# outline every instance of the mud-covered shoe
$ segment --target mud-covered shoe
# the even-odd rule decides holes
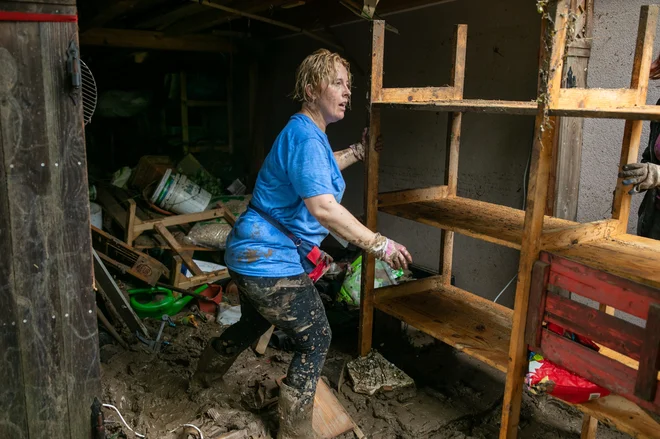
[[[304,397],[302,393],[282,382],[281,384],[278,408],[280,425],[279,430],[277,435],[277,439],[321,439],[315,432],[312,425],[314,398]]]
[[[199,360],[197,367],[190,384],[191,388],[207,388],[214,386],[221,385],[223,380],[221,380],[236,360],[239,354],[226,355],[219,352],[214,348],[213,343],[209,343],[203,352]]]

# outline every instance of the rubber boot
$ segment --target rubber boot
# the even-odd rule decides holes
[[[312,426],[313,412],[313,398],[303,398],[301,392],[289,386],[282,382],[281,384],[279,401],[278,406],[280,425],[279,430],[277,435],[277,439],[319,439]]]
[[[197,387],[208,388],[212,386],[222,385],[222,379],[233,364],[240,353],[229,355],[225,355],[219,352],[214,348],[213,343],[209,343],[203,352],[200,358],[195,372],[192,378],[191,387]]]

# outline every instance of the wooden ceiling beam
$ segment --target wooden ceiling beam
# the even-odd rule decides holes
[[[224,24],[236,18],[241,18],[241,15],[219,10],[214,13],[209,13],[206,7],[206,12],[202,14],[198,14],[174,25],[165,32],[169,35],[178,35],[199,32]],[[261,13],[270,9],[279,7],[284,4],[291,3],[292,0],[273,0],[269,1],[259,0],[249,0],[241,2],[241,11],[248,13],[255,14]]]
[[[177,37],[167,36],[161,32],[138,30],[114,29],[95,28],[86,31],[80,35],[80,45],[126,48],[198,52],[217,53],[225,53],[236,50],[225,38],[209,35],[193,35]]]
[[[136,25],[136,28],[141,29],[147,29],[161,31],[181,21],[205,10],[203,6],[193,3],[189,3],[180,6],[164,14],[154,16],[148,20],[142,21]]]
[[[109,1],[111,0],[103,2],[103,3],[99,8],[99,12],[88,20],[84,19],[81,22],[80,27],[81,31],[88,29],[102,27],[109,23],[113,20],[135,10],[146,9],[153,7],[166,0],[119,0]]]
[[[263,22],[295,32],[300,33],[321,42],[330,47],[343,52],[345,50],[343,46],[335,42],[302,28],[279,21],[227,7],[216,3],[210,0],[189,0],[198,2],[197,1],[206,6],[221,10],[255,20]]]

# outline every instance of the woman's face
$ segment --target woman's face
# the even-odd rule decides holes
[[[341,63],[335,63],[336,73],[335,78],[330,78],[328,84],[322,88],[319,98],[315,102],[323,117],[327,125],[338,121],[344,118],[345,112],[350,100],[351,93],[347,70]]]

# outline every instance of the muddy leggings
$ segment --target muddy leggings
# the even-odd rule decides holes
[[[285,333],[293,342],[294,354],[285,380],[286,384],[303,393],[305,400],[313,398],[318,380],[331,342],[331,332],[322,302],[314,285],[306,274],[290,277],[274,278],[251,277],[230,272],[232,278],[238,286],[241,305],[241,319],[224,331],[220,337],[212,340],[214,348],[223,355],[238,355],[258,339],[272,324]]]

